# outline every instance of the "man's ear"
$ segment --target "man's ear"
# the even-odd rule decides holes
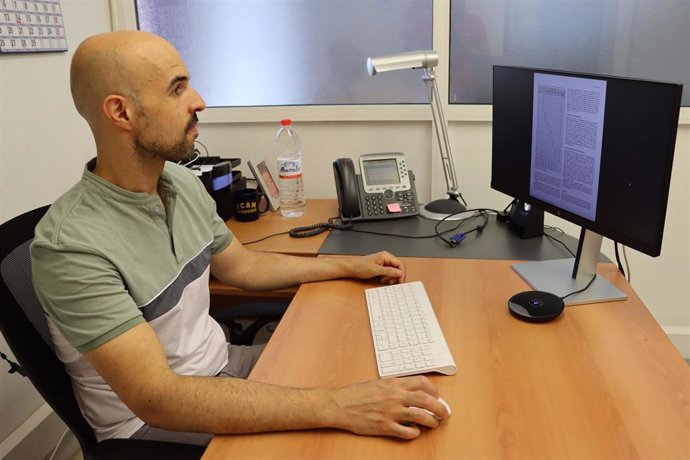
[[[106,118],[112,122],[117,126],[128,131],[132,129],[131,115],[130,110],[131,110],[129,102],[124,96],[112,94],[106,97],[103,104],[103,110]]]

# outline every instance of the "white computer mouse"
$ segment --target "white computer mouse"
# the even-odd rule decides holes
[[[452,411],[449,405],[443,398],[439,397],[438,400],[441,404],[443,404],[448,411],[449,415],[453,412]]]
[[[436,399],[440,402],[440,403],[444,405],[448,411],[449,415],[453,412],[448,404],[443,398],[440,397]],[[440,416],[439,418],[435,413],[425,409],[421,409],[423,410],[429,414],[433,416],[439,420],[441,420]]]

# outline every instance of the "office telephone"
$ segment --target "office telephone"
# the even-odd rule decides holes
[[[419,215],[419,209],[412,171],[408,170],[404,154],[395,152],[366,154],[359,156],[359,165],[361,174],[356,174],[353,160],[349,158],[339,158],[333,164],[334,174],[341,219],[349,221],[391,219]]]

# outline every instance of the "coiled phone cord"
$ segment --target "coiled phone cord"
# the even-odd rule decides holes
[[[329,219],[327,222],[323,222],[307,226],[296,227],[289,230],[289,235],[294,238],[305,238],[314,236],[324,232],[329,229],[346,230],[351,230],[353,226],[351,221],[343,222],[339,222],[333,219]]]

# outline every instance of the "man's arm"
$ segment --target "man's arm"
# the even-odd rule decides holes
[[[426,409],[445,419],[450,415],[444,406],[437,401],[438,392],[434,385],[424,377],[382,380],[354,385],[338,389],[297,389],[263,384],[235,378],[181,376],[174,373],[168,365],[158,338],[147,323],[142,323],[84,355],[130,409],[147,424],[171,430],[216,433],[242,433],[331,427],[367,435],[384,435],[410,439],[418,437],[420,433],[419,425],[437,428],[439,421],[421,409]]]
[[[248,290],[270,290],[283,288],[308,282],[347,277],[365,279],[380,277],[382,283],[391,284],[405,281],[405,268],[402,261],[385,251],[361,257],[327,258],[298,257],[279,254],[257,252],[246,248],[235,237],[226,249],[213,256],[211,263],[211,272],[220,282]]]

